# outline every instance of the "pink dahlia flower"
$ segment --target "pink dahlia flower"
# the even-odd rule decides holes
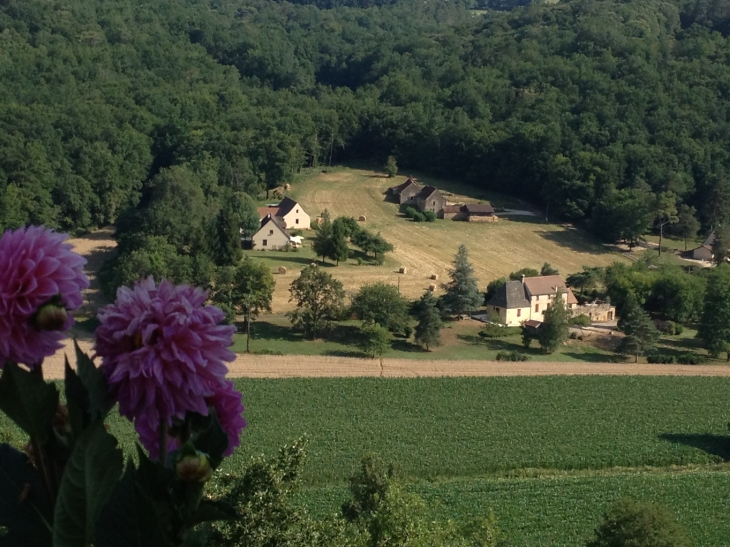
[[[212,397],[223,388],[228,369],[225,362],[233,360],[235,356],[228,348],[232,343],[234,327],[217,324],[224,318],[224,313],[216,307],[204,305],[207,297],[206,291],[185,285],[176,286],[165,280],[156,288],[153,278],[136,283],[133,289],[123,287],[118,290],[116,302],[100,310],[98,314],[100,325],[96,331],[95,354],[102,357],[101,369],[106,376],[110,389],[119,402],[120,413],[134,422],[141,442],[154,458],[158,455],[158,434],[161,423],[171,427],[175,419],[182,421],[188,411],[208,415],[207,398]]]
[[[229,445],[223,456],[231,455],[240,444],[240,435],[244,427],[246,427],[246,422],[243,417],[244,407],[242,403],[242,394],[236,390],[231,381],[226,381],[224,386],[221,387],[212,397],[208,398],[208,402],[215,410],[222,428],[229,438]]]
[[[90,284],[82,269],[86,260],[72,250],[72,245],[63,242],[69,237],[41,226],[32,226],[12,231],[8,230],[0,238],[0,369],[7,360],[36,367],[44,357],[52,355],[63,346],[59,343],[65,335],[59,331],[68,329],[73,323],[73,317],[65,312],[79,308],[82,303],[81,291]]]

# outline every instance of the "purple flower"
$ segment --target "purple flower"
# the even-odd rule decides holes
[[[68,329],[73,323],[73,317],[65,311],[77,309],[82,303],[82,290],[88,286],[89,282],[82,269],[87,260],[71,250],[73,245],[63,242],[69,237],[41,226],[32,226],[12,231],[8,230],[0,238],[0,369],[6,361],[22,363],[32,367],[39,365],[43,358],[53,354],[63,346],[59,343],[65,336],[59,331]]]
[[[240,433],[246,425],[246,421],[243,417],[244,407],[242,403],[242,394],[235,389],[232,381],[226,381],[224,386],[217,391],[212,397],[208,398],[208,404],[214,408],[222,428],[229,438],[229,445],[223,456],[227,456],[233,453],[236,447],[240,446]]]
[[[208,415],[208,399],[225,387],[226,361],[232,361],[235,356],[228,348],[232,343],[234,327],[218,325],[225,314],[214,306],[204,306],[207,296],[206,291],[185,285],[176,286],[164,280],[157,288],[152,277],[136,283],[133,289],[123,287],[118,290],[116,302],[98,311],[100,325],[96,331],[96,354],[102,357],[101,369],[106,376],[110,389],[119,402],[120,413],[134,422],[141,442],[154,458],[158,455],[158,434],[161,423],[170,428],[175,420],[182,421],[188,411]],[[171,449],[175,442],[171,439]]]

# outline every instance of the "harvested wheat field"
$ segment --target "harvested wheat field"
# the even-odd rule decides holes
[[[524,267],[540,268],[544,262],[549,262],[563,274],[579,271],[583,265],[605,266],[624,257],[593,240],[590,235],[567,225],[548,224],[536,216],[524,215],[501,216],[498,222],[476,223],[441,220],[431,223],[416,223],[398,215],[398,204],[385,201],[383,192],[390,186],[401,184],[406,176],[389,179],[373,171],[342,169],[328,173],[318,173],[294,186],[291,196],[302,204],[313,219],[327,209],[333,218],[344,215],[367,218],[359,224],[383,235],[395,248],[383,266],[359,265],[352,258],[336,267],[330,265],[327,270],[342,282],[347,291],[354,292],[363,284],[380,281],[399,285],[402,293],[411,298],[419,297],[432,284],[431,275],[437,275],[440,281],[448,280],[448,271],[459,244],[466,243],[480,287],[485,288],[488,282]],[[277,284],[273,305],[274,313],[291,309],[288,290],[290,283],[314,257],[306,252],[292,253],[254,251],[250,256],[268,261],[275,272],[280,265],[288,267],[287,274],[275,276]],[[451,193],[447,198],[452,202],[488,200],[494,205],[521,208],[526,205],[502,196],[485,193],[454,183],[424,177],[418,180],[423,184],[432,184]],[[397,273],[400,268],[405,268],[406,274]]]
[[[722,365],[663,365],[620,363],[511,362],[468,360],[451,361],[447,360],[371,359],[361,359],[344,357],[251,355],[239,354],[233,363],[229,363],[230,377],[239,378],[336,377],[458,377],[583,375],[690,376],[715,376],[730,377],[730,367]],[[44,361],[44,373],[47,379],[63,379],[64,354],[72,364],[75,360],[72,342],[67,340],[64,348]],[[79,341],[82,351],[91,354],[92,344],[88,341]]]

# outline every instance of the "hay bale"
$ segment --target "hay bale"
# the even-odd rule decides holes
[[[430,277],[430,279],[434,280],[438,280],[438,275],[436,274],[432,274]]]
[[[366,221],[366,216],[364,215],[360,215],[358,219],[358,221],[362,222]]]
[[[400,267],[399,272],[401,274],[406,274],[407,272],[407,268],[405,267]]]
[[[292,190],[291,189],[291,185],[290,183],[286,183],[284,187],[286,191]]]
[[[317,267],[317,263],[315,262],[313,262],[309,265],[312,267]]]
[[[287,271],[286,267],[279,267],[278,269],[278,273],[281,274],[286,274],[287,272]]]
[[[428,288],[428,290],[432,292],[436,290],[436,285],[434,284],[430,284]]]
[[[317,217],[315,220],[315,221],[317,225],[321,225],[323,222],[323,218],[321,217]]]

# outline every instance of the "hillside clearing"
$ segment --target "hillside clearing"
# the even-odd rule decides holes
[[[539,268],[545,262],[549,262],[563,274],[579,271],[583,265],[605,266],[624,257],[593,240],[590,235],[569,225],[549,224],[537,216],[509,215],[494,223],[472,223],[438,220],[433,223],[416,223],[399,216],[397,204],[383,200],[385,189],[404,180],[404,176],[388,179],[375,172],[357,169],[339,169],[310,175],[294,185],[291,196],[302,204],[313,219],[327,209],[333,218],[344,215],[367,218],[363,226],[384,236],[396,248],[383,266],[358,265],[354,257],[337,267],[332,266],[327,269],[341,281],[347,291],[354,292],[363,284],[380,281],[399,285],[402,293],[410,298],[417,298],[428,288],[431,274],[439,275],[439,280],[448,279],[448,271],[459,244],[466,243],[480,287],[486,287],[488,282],[524,267]],[[279,312],[290,309],[288,287],[301,269],[315,258],[308,247],[296,253],[249,251],[249,255],[269,263],[273,270],[283,265],[290,269],[286,274],[276,275],[277,287],[274,295],[273,310]],[[418,178],[421,183],[434,185],[443,191],[450,192],[449,201],[490,201],[493,205],[525,210],[526,204],[506,197],[458,184],[423,176]],[[408,269],[407,275],[398,274],[397,269],[403,266]]]

